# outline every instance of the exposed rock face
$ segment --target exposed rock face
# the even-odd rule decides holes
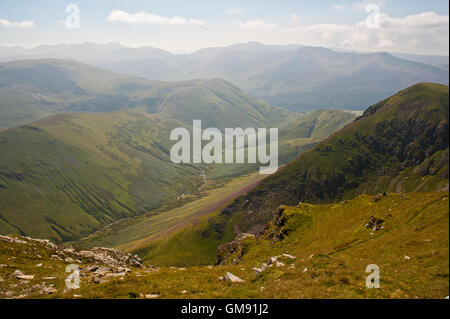
[[[62,260],[68,263],[82,263],[83,259],[86,262],[97,263],[113,267],[120,267],[124,268],[129,267],[142,267],[142,261],[138,256],[125,253],[115,249],[97,247],[86,250],[80,250],[71,246],[63,245],[56,245],[48,240],[25,237],[17,238],[0,235],[0,242],[2,241],[27,245],[30,245],[34,243],[42,243],[51,254],[51,259]]]
[[[245,247],[244,240],[248,238],[256,238],[253,234],[241,233],[236,237],[234,241],[226,243],[217,248],[217,258],[216,265],[224,265],[229,262],[230,257],[235,257],[231,261],[232,264],[237,264],[240,260],[244,252]]]
[[[368,222],[365,226],[366,228],[371,229],[374,231],[377,231],[383,229],[384,227],[383,223],[384,221],[380,219],[375,218],[372,214],[369,218]]]
[[[137,268],[141,269],[143,266],[142,261],[139,257],[110,248],[95,248],[82,250],[66,245],[57,245],[47,240],[19,236],[15,237],[4,236],[0,236],[0,244],[7,243],[15,246],[8,249],[13,251],[20,250],[30,259],[36,260],[37,264],[32,263],[41,269],[47,267],[46,264],[49,260],[61,261],[63,265],[75,264],[79,269],[79,273],[80,277],[95,283],[103,283],[114,277],[122,277],[132,272],[132,268]],[[60,278],[54,275],[41,278],[38,274],[28,273],[32,270],[21,269],[19,264],[15,270],[16,271],[8,273],[6,279],[15,278],[18,283],[8,288],[16,288],[20,291],[2,291],[0,288],[0,297],[13,298],[23,298],[33,294],[44,295],[57,293],[58,291],[53,284],[47,285],[45,281],[64,280],[66,277]],[[38,249],[45,250],[43,257],[38,254]],[[15,260],[16,256],[11,256],[12,260]],[[0,278],[0,282],[4,281],[5,279]],[[0,265],[2,269],[6,265]]]
[[[105,264],[110,266],[121,267],[142,267],[142,260],[137,256],[126,253],[110,248],[101,248],[97,247],[89,250],[74,251],[70,253],[79,256],[89,259],[93,262],[97,262]],[[65,252],[67,253],[67,249]]]

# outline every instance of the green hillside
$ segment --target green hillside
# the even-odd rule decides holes
[[[110,113],[99,114],[85,113],[56,115],[26,126],[8,129],[0,133],[0,233],[15,233],[24,234],[61,241],[72,240],[89,233],[101,226],[148,211],[170,201],[174,201],[181,194],[198,187],[202,184],[201,167],[173,164],[169,158],[171,143],[169,139],[171,128],[182,126],[180,122],[134,111],[119,111]]]
[[[191,126],[194,119],[202,119],[205,126],[218,128],[233,127],[263,127],[286,120],[292,114],[282,109],[273,107],[251,96],[229,83],[219,79],[178,82],[168,82],[152,81],[120,74],[95,68],[87,65],[71,61],[50,59],[17,61],[0,63],[0,128],[9,127],[26,124],[55,113],[71,112],[103,112],[127,109],[138,109],[152,114],[159,113],[171,118],[178,119]]]
[[[166,263],[167,260],[181,266],[186,259],[177,258],[168,247],[181,247],[187,243],[191,246],[188,251],[194,251],[198,260],[211,261],[215,253],[206,243],[213,241],[219,244],[227,241],[242,232],[257,234],[264,230],[266,223],[271,220],[277,207],[282,204],[295,205],[299,202],[318,203],[328,203],[353,198],[361,194],[374,194],[386,192],[411,192],[448,190],[448,87],[434,84],[419,84],[398,93],[390,98],[371,107],[358,119],[345,127],[262,181],[257,187],[234,201],[220,213],[211,216],[195,229],[187,229],[180,233],[136,250],[145,260]],[[304,131],[308,132],[316,128],[311,122],[303,123],[287,126],[296,128],[294,135]],[[284,134],[288,141],[292,140],[291,130],[287,129]],[[325,126],[317,125],[317,129]]]
[[[281,204],[297,204],[300,200],[313,203],[332,202],[342,199],[352,198],[361,194],[375,194],[386,191],[395,192],[406,192],[448,190],[448,118],[449,104],[448,86],[424,83],[415,85],[371,107],[358,119],[299,157],[265,180],[247,195],[238,199],[221,213],[225,215],[240,213],[242,220],[239,226],[240,231],[257,230],[257,225],[263,225],[272,218],[272,210]]]
[[[377,197],[365,195],[335,204],[285,206],[275,211],[276,217],[260,238],[247,238],[222,247],[219,251],[221,266],[153,267],[144,263],[144,267],[128,266],[129,271],[125,272],[123,267],[117,267],[115,259],[106,259],[100,255],[101,250],[94,250],[94,259],[91,254],[21,237],[13,238],[0,237],[0,264],[5,264],[0,269],[0,297],[12,298],[126,298],[155,299],[178,298],[186,299],[207,298],[290,298],[297,299],[320,298],[429,298],[442,299],[449,295],[449,195],[447,191],[426,193],[389,194]],[[66,266],[79,258],[81,274],[80,288],[75,290],[65,289]],[[380,289],[366,287],[366,266],[376,264],[380,271]],[[237,284],[221,280],[229,272],[245,281]],[[377,231],[365,226],[372,215],[381,225]],[[179,250],[189,252],[190,246],[187,240]],[[32,279],[25,280],[17,277],[17,270]],[[268,268],[258,274],[254,269],[263,267],[264,262]],[[112,256],[119,254],[109,251]],[[236,247],[234,252],[228,248]]]
[[[26,126],[11,128],[0,132],[0,150],[2,154],[0,161],[0,233],[12,232],[63,241],[79,239],[97,229],[118,220],[147,213],[167,203],[176,201],[179,196],[191,194],[203,183],[202,174],[207,174],[207,178],[219,180],[224,177],[240,175],[257,170],[257,166],[247,164],[243,165],[217,164],[211,167],[172,164],[169,157],[170,149],[174,142],[168,139],[173,128],[182,126],[189,127],[179,121],[166,118],[162,115],[151,115],[136,111],[123,111],[102,113],[80,113],[55,115]],[[280,141],[281,149],[280,160],[286,162],[293,154],[303,152],[325,137],[320,134],[304,134],[300,124],[298,131],[304,138],[288,142],[288,135]],[[354,115],[340,110],[327,116],[327,111],[302,116],[287,128],[294,131],[299,122],[307,125],[318,117],[325,119],[321,123],[337,121],[328,127],[330,133],[352,119]]]

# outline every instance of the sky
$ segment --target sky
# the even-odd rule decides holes
[[[316,0],[312,1],[292,0],[251,0],[243,1],[229,0],[225,1],[209,0],[166,0],[162,1],[146,0],[80,0],[76,1],[44,0],[0,0],[0,45],[18,45],[28,47],[45,44],[96,42],[101,43],[115,42],[134,47],[153,46],[177,53],[191,52],[206,47],[215,47],[254,41],[266,44],[299,44],[357,51],[381,51],[436,55],[449,55],[449,4],[447,0],[371,0],[367,1],[347,0]]]

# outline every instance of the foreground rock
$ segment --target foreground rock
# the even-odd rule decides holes
[[[255,237],[254,235],[245,233],[241,233],[236,237],[234,241],[225,243],[218,248],[216,253],[217,257],[216,265],[224,265],[228,263],[231,258],[231,264],[238,264],[244,253],[245,245],[245,240],[250,239],[254,239]]]
[[[132,272],[132,268],[140,270],[143,266],[142,261],[138,256],[125,253],[115,249],[107,248],[78,249],[67,245],[57,245],[47,240],[19,236],[15,237],[0,236],[0,246],[4,245],[11,252],[10,263],[1,267],[14,269],[3,273],[0,282],[9,281],[3,288],[0,284],[0,298],[23,298],[32,295],[47,295],[59,292],[53,285],[59,280],[65,280],[68,275],[66,272],[60,277],[53,271],[42,277],[42,272],[53,267],[48,265],[50,261],[57,261],[66,266],[72,265],[72,272],[78,269],[81,280],[88,282],[101,283],[106,282],[115,277],[121,279],[126,275]],[[53,284],[47,285],[45,281],[53,281]],[[31,260],[32,268],[26,263]],[[36,269],[35,274],[29,269]]]
[[[240,278],[229,272],[228,271],[224,277],[220,277],[219,279],[225,281],[229,281],[235,283],[241,283],[246,282]]]

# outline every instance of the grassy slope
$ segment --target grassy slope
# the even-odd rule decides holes
[[[180,201],[174,209],[169,205],[164,214],[153,211],[146,216],[132,220],[119,223],[110,228],[109,227],[89,238],[78,243],[76,245],[99,246],[111,246],[135,252],[148,261],[161,265],[176,265],[209,264],[214,261],[216,248],[225,242],[232,240],[235,235],[234,220],[219,216],[218,212],[240,193],[242,188],[247,189],[259,177],[254,175],[236,178],[228,183],[226,187],[219,187],[223,183],[222,176],[245,174],[254,168],[250,165],[230,165],[222,164],[213,166],[207,173],[208,178],[213,178],[199,194],[190,194],[195,197],[201,195],[200,199],[193,202]],[[280,129],[280,162],[284,163],[291,159],[294,154],[298,154],[311,147],[339,128],[356,118],[352,113],[336,110],[320,110],[300,116],[292,121],[284,124]],[[187,223],[181,216],[186,216],[190,220],[194,219],[197,227],[192,229],[191,222]],[[211,225],[218,225],[217,229],[220,233],[211,232]],[[206,215],[199,223],[198,216],[206,213]],[[220,230],[225,224],[229,225],[224,231]],[[214,208],[210,209],[211,203],[215,203]],[[230,192],[237,193],[230,198]]]
[[[31,125],[9,129],[0,133],[0,146],[2,154],[0,161],[0,233],[14,232],[61,241],[76,239],[118,219],[135,216],[173,200],[181,193],[197,187],[201,184],[200,169],[192,166],[172,164],[169,159],[170,142],[168,138],[171,128],[182,126],[179,122],[133,111],[121,111],[98,115],[85,113],[58,115],[42,120]]]
[[[30,298],[73,298],[75,293],[85,298],[139,298],[141,294],[158,294],[162,298],[391,298],[444,298],[449,293],[449,211],[448,192],[426,193],[388,194],[375,202],[371,196],[364,195],[341,203],[316,205],[304,204],[297,207],[285,207],[284,214],[286,223],[281,230],[287,235],[283,240],[274,242],[267,236],[275,228],[270,226],[266,235],[257,240],[248,238],[245,242],[246,250],[241,261],[237,265],[189,267],[183,269],[164,267],[157,269],[145,268],[141,270],[134,269],[122,279],[115,277],[105,283],[95,284],[89,276],[81,278],[81,289],[64,292],[66,275],[64,262],[50,259],[50,255],[41,246],[25,247],[21,244],[7,243],[0,246],[0,264],[7,265],[0,268],[0,293],[10,291],[17,296],[34,284],[43,282],[54,283],[57,293],[41,296],[31,294]],[[252,271],[251,267],[259,267],[271,257],[285,252],[296,256],[296,260],[280,259],[286,266],[271,267],[258,276]],[[365,282],[368,275],[365,271],[367,264],[377,264],[380,268],[380,289],[366,289]],[[374,232],[364,227],[370,214],[384,220],[384,229]],[[228,271],[244,279],[245,283],[235,284],[219,281],[218,277],[224,275]],[[11,274],[17,269],[36,276],[32,281],[20,283]],[[56,276],[54,280],[43,280],[49,276]],[[43,267],[36,267],[36,263],[43,263]],[[89,266],[83,262],[82,267]]]
[[[376,105],[368,110],[363,118],[349,125],[291,163],[287,165],[274,175],[269,177],[246,195],[238,199],[222,212],[213,216],[196,229],[187,229],[164,242],[154,243],[136,250],[144,259],[161,262],[155,251],[163,251],[165,255],[169,255],[173,248],[188,243],[190,250],[197,245],[199,251],[203,250],[212,259],[214,251],[205,245],[209,240],[218,243],[226,242],[234,234],[241,232],[259,233],[273,216],[274,209],[281,204],[296,204],[300,200],[319,202],[333,202],[342,198],[349,198],[366,193],[391,192],[432,191],[448,188],[448,138],[445,132],[448,131],[448,87],[429,84],[421,84],[404,91],[393,97]],[[282,141],[292,141],[294,137],[321,129],[325,130],[327,121],[321,121],[320,111],[315,120],[290,124],[280,134]],[[183,265],[183,259],[177,259],[175,254],[169,260],[177,265]],[[164,250],[156,247],[173,247]],[[408,127],[415,122],[417,127]]]
[[[43,60],[16,61],[0,64],[0,128],[26,124],[54,113],[69,112],[101,112],[125,109],[136,109],[150,113],[159,113],[191,125],[193,119],[202,119],[205,125],[222,129],[226,127],[246,126],[263,127],[286,120],[292,114],[280,108],[275,108],[257,99],[246,94],[238,88],[227,82],[219,79],[178,82],[169,82],[151,81],[99,69],[72,61],[47,59]]]
[[[160,264],[172,265],[203,264],[210,264],[214,262],[216,248],[223,242],[234,238],[234,231],[230,231],[217,241],[210,238],[186,238],[185,233],[190,234],[190,230],[194,225],[196,230],[214,215],[222,209],[232,200],[259,182],[265,176],[254,173],[231,179],[209,180],[198,190],[178,201],[167,205],[157,210],[152,211],[140,217],[118,223],[102,230],[74,244],[85,247],[102,246],[115,247],[127,251],[138,251],[139,255],[146,256],[146,260]],[[182,239],[178,240],[180,235]]]
[[[223,212],[224,216],[235,213],[242,214],[243,222],[240,226],[241,231],[253,230],[257,224],[263,225],[272,218],[273,209],[282,204],[296,204],[300,201],[317,202],[333,202],[337,200],[351,198],[364,193],[374,194],[386,191],[403,192],[443,190],[448,189],[448,86],[433,84],[418,84],[398,93],[392,97],[369,108],[361,118],[337,132],[272,175],[247,195],[238,199]]]

